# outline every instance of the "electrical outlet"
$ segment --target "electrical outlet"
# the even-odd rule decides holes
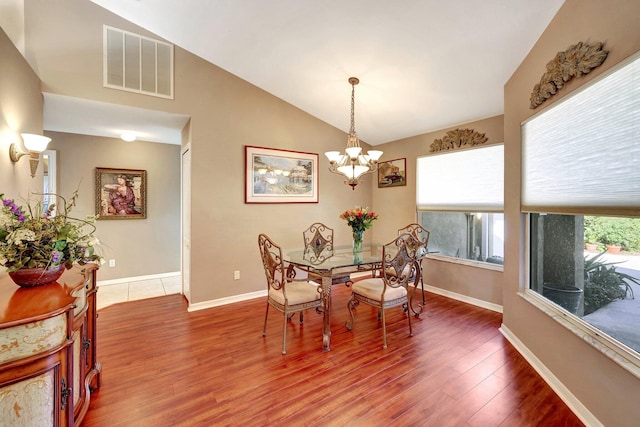
[[[109,262],[109,267],[115,267],[116,263],[116,260],[114,259],[110,259]]]
[[[240,278],[240,271],[234,271],[234,280],[239,280]]]

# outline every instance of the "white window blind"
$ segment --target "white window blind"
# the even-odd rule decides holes
[[[499,144],[474,149],[423,156],[417,158],[417,197],[416,202],[418,210],[425,211],[480,212],[503,212],[504,182],[504,144]]]
[[[522,210],[528,212],[603,214],[640,214],[640,117],[640,57],[631,61],[524,123],[522,127]]]

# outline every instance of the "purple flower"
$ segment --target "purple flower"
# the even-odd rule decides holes
[[[13,202],[13,200],[9,199],[3,199],[3,204],[4,206],[8,206],[12,204]]]
[[[56,264],[60,261],[61,255],[61,253],[57,250],[52,253],[52,261],[55,265]]]

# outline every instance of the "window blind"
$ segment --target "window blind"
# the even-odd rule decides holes
[[[504,144],[499,144],[479,148],[417,157],[417,172],[416,199],[417,209],[423,211],[480,212],[503,212],[504,182]]]
[[[640,206],[640,56],[631,61],[524,123],[521,128],[522,134],[522,211],[529,212],[638,215]]]

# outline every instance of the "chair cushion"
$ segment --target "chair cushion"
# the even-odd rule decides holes
[[[378,301],[381,301],[382,292],[384,285],[383,279],[379,278],[369,278],[371,279],[366,279],[356,282],[352,286],[352,292],[362,295],[370,299]],[[384,297],[385,301],[389,301],[401,298],[407,295],[406,288],[401,286],[396,288],[391,287],[387,287]]]
[[[306,282],[289,282],[285,285],[288,302],[289,305],[295,305],[314,301],[320,299],[320,294],[318,291],[318,285],[316,284],[304,281]],[[283,305],[285,304],[284,294],[282,290],[274,290],[272,287],[269,291],[269,296],[275,301]]]
[[[386,274],[389,276],[396,276],[396,273],[394,269],[392,268],[387,268],[386,270]],[[411,271],[412,265],[407,264],[403,270],[403,274],[407,274],[411,273]]]

